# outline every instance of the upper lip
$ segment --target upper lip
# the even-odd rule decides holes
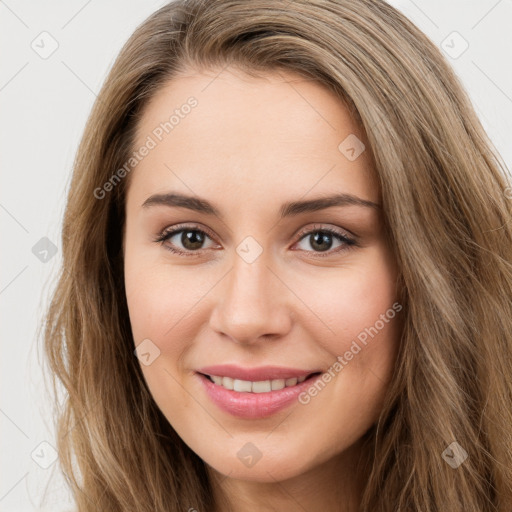
[[[321,370],[312,370],[275,366],[265,366],[250,368],[246,368],[231,364],[223,364],[221,365],[216,365],[199,368],[197,372],[208,375],[213,376],[229,377],[235,379],[255,382],[268,380],[281,379],[287,379],[297,377],[308,376],[314,373],[321,372]]]

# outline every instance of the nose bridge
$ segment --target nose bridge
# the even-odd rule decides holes
[[[270,307],[270,291],[273,287],[272,276],[269,259],[266,254],[257,256],[253,261],[246,259],[238,253],[234,260],[228,287],[228,298],[237,301],[239,305],[247,304]],[[241,250],[242,246],[238,248]]]
[[[286,301],[282,283],[274,274],[271,260],[269,256],[270,252],[264,251],[256,245],[255,240],[246,239],[239,244],[233,257],[233,265],[219,292],[212,318],[212,326],[217,332],[222,333],[239,342],[249,342],[254,341],[263,336],[282,334],[290,327],[290,318],[285,301]]]

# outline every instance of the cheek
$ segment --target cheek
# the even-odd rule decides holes
[[[396,285],[397,271],[393,258],[379,247],[366,251],[364,259],[347,259],[343,268],[333,269],[332,279],[303,282],[302,295],[314,285],[319,292],[306,294],[309,299],[308,305],[322,321],[309,315],[308,331],[315,341],[329,356],[329,373],[332,377],[326,385],[331,390],[326,393],[321,391],[323,401],[327,397],[344,397],[333,408],[333,416],[342,417],[350,410],[346,420],[353,423],[355,432],[368,427],[376,420],[388,385],[392,378],[401,332],[402,305],[397,302],[397,290]],[[304,396],[304,403],[315,400],[317,390],[311,390],[311,395]],[[337,433],[332,436],[343,435],[335,421],[331,428]]]
[[[193,307],[200,299],[200,290],[190,284],[190,275],[170,266],[150,263],[151,259],[135,251],[127,255],[125,262],[125,281],[126,295],[133,337],[134,347],[145,347],[144,352],[151,354],[147,364],[140,358],[140,367],[153,398],[161,410],[165,411],[166,415],[171,422],[176,420],[188,406],[187,401],[188,396],[179,383],[181,370],[180,365],[184,354],[192,347],[194,339],[190,326],[197,321],[197,308]]]
[[[395,338],[394,326],[399,307],[392,308],[397,299],[397,289],[396,285],[397,271],[394,261],[386,251],[377,245],[366,250],[363,257],[347,258],[343,267],[330,269],[323,278],[319,278],[319,273],[301,279],[300,296],[308,298],[306,304],[316,315],[304,315],[303,319],[310,318],[309,330],[314,330],[313,322],[316,326],[315,340],[322,341],[330,353],[342,354],[349,349],[353,340],[360,339],[364,344],[365,332],[370,340],[368,329],[374,334],[373,326],[379,331],[379,338]]]
[[[135,344],[146,338],[152,339],[161,347],[168,338],[176,339],[175,332],[181,330],[198,309],[193,306],[198,303],[204,293],[201,283],[194,272],[193,266],[179,266],[163,263],[161,254],[153,248],[145,249],[131,245],[128,238],[126,246],[124,274],[127,301]]]

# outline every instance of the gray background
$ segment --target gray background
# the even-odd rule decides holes
[[[87,118],[96,94],[122,45],[138,24],[165,2],[159,1],[84,0],[35,2],[0,1],[0,36],[2,51],[0,70],[0,153],[1,157],[0,220],[2,232],[2,258],[0,267],[1,357],[0,441],[1,445],[0,511],[16,512],[43,510],[56,512],[73,509],[53,456],[54,436],[51,417],[51,407],[45,394],[39,361],[40,355],[36,334],[60,261],[60,227],[73,159]],[[483,124],[508,167],[512,168],[512,70],[510,53],[512,49],[512,0],[392,0],[391,4],[399,8],[438,45],[450,53],[447,57],[466,87]],[[45,507],[40,504],[44,489],[53,473]]]

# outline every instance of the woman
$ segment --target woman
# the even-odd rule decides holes
[[[78,152],[63,225],[63,269],[48,315],[45,339],[50,371],[68,392],[58,418],[58,445],[62,467],[81,511],[188,511],[310,510],[341,511],[507,511],[512,505],[512,449],[509,430],[512,419],[512,235],[510,194],[504,168],[482,128],[464,90],[436,47],[401,14],[383,1],[182,1],[165,5],[138,28],[121,51],[96,101]]]

